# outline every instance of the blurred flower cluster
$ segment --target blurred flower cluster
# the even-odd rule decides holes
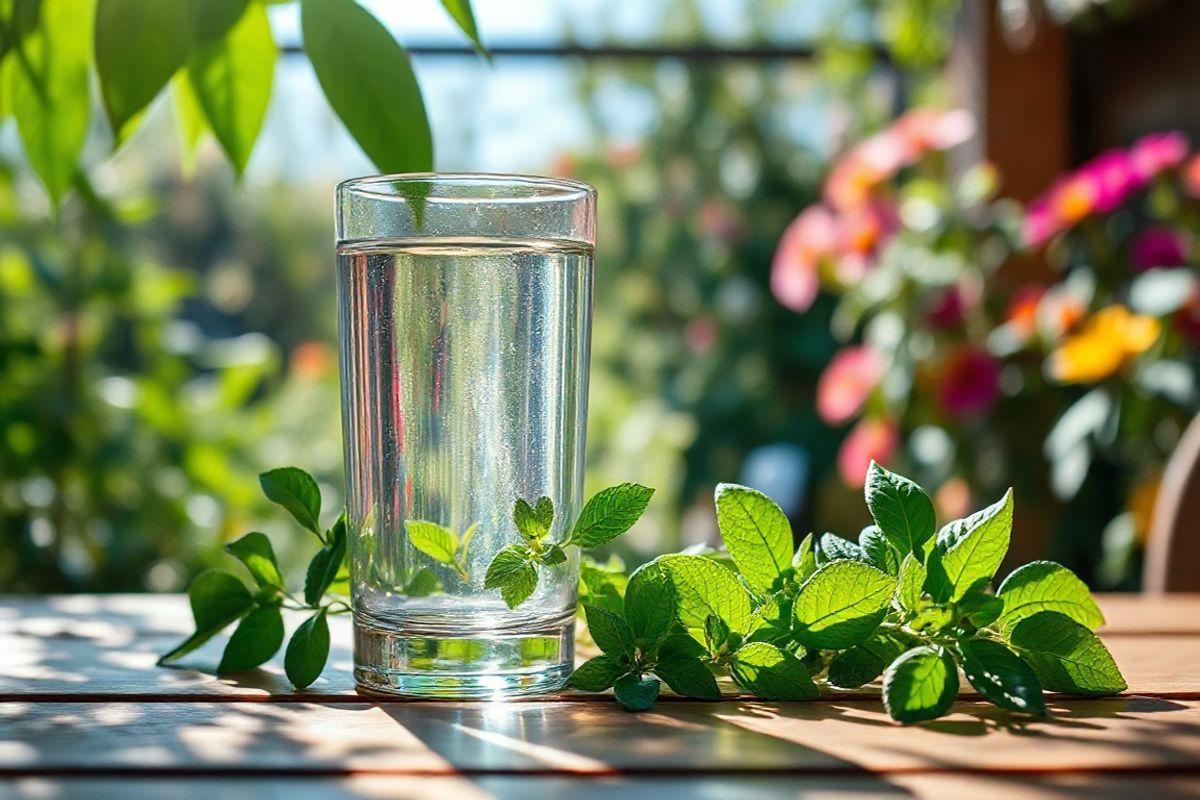
[[[775,252],[770,285],[780,303],[798,312],[808,311],[822,290],[837,297],[833,331],[845,344],[828,363],[817,386],[816,411],[830,426],[850,426],[839,449],[838,469],[845,484],[860,487],[869,461],[900,462],[937,486],[944,512],[956,515],[971,499],[1012,481],[1045,485],[1048,503],[1086,506],[1101,534],[1097,542],[1075,532],[1059,556],[1095,564],[1083,551],[1103,551],[1098,579],[1113,586],[1129,579],[1145,536],[1158,477],[1184,425],[1198,410],[1195,346],[1200,340],[1200,297],[1195,238],[1200,211],[1200,161],[1181,132],[1150,133],[1125,149],[1111,149],[1057,180],[1025,208],[997,196],[1000,177],[987,163],[950,169],[947,151],[972,137],[974,124],[966,112],[917,109],[849,149],[830,166],[821,201],[806,207],[786,231]]]

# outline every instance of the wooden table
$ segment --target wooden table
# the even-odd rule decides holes
[[[718,703],[664,698],[652,712],[630,715],[604,697],[571,694],[513,703],[382,701],[356,695],[351,677],[347,619],[338,618],[331,666],[309,692],[291,693],[277,663],[235,679],[219,679],[194,670],[155,668],[154,659],[187,632],[190,620],[184,597],[127,595],[0,599],[0,797],[33,798],[309,798],[581,798],[785,798],[906,796],[972,798],[1200,797],[1200,595],[1155,599],[1109,596],[1101,601],[1110,622],[1103,634],[1130,684],[1127,695],[1098,700],[1049,697],[1052,716],[1043,721],[1016,720],[966,693],[948,718],[906,729],[889,722],[874,690],[842,694],[807,703],[769,703],[735,696]],[[220,642],[199,651],[188,663],[215,665]]]

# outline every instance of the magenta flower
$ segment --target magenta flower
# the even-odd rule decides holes
[[[1135,192],[1145,184],[1145,177],[1137,167],[1132,156],[1121,150],[1113,149],[1103,153],[1080,168],[1078,174],[1091,182],[1094,188],[1093,210],[1102,213],[1108,213],[1118,208]]]
[[[843,349],[835,355],[819,378],[817,389],[816,402],[818,415],[829,425],[838,425],[845,423],[861,411],[868,398],[882,378],[885,366],[879,355],[868,346],[856,346]]]
[[[1181,131],[1165,131],[1146,135],[1135,142],[1130,151],[1130,155],[1135,167],[1145,182],[1164,171],[1179,166],[1187,156],[1189,148],[1189,140]]]
[[[999,364],[985,351],[975,348],[964,348],[952,354],[943,368],[938,393],[940,404],[947,414],[958,417],[981,413],[989,409],[999,397]]]
[[[975,295],[963,286],[955,285],[943,289],[932,298],[925,311],[926,320],[931,327],[938,330],[943,330],[956,327],[962,324],[967,312],[975,305]]]
[[[837,220],[823,205],[814,205],[804,210],[787,228],[773,258],[770,282],[772,291],[782,305],[799,312],[807,311],[815,299],[819,288],[818,270],[821,262],[832,254],[838,237]]]
[[[1183,235],[1167,227],[1159,226],[1149,228],[1141,232],[1133,241],[1130,248],[1130,257],[1134,266],[1141,271],[1162,267],[1173,267],[1187,264],[1187,243]]]
[[[1023,225],[1024,238],[1027,244],[1032,247],[1040,246],[1061,231],[1061,227],[1052,209],[1048,195],[1042,195],[1030,203],[1027,209]]]
[[[843,441],[837,456],[838,469],[843,482],[851,488],[861,488],[872,460],[885,465],[891,460],[899,440],[899,427],[894,421],[880,418],[866,418],[859,421]]]

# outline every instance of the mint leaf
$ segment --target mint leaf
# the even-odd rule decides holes
[[[895,551],[891,546],[887,538],[882,534],[877,526],[872,525],[864,528],[860,535],[858,545],[863,554],[863,559],[880,570],[894,576],[899,573],[899,562]]]
[[[732,572],[707,557],[676,554],[660,557],[657,562],[664,569],[676,592],[678,618],[686,628],[701,631],[708,616],[713,615],[723,620],[733,632],[744,633],[748,630],[752,611],[750,595]]]
[[[629,711],[641,711],[652,707],[659,694],[661,684],[657,678],[630,674],[618,678],[614,684],[614,692],[617,702]]]
[[[654,668],[654,672],[675,693],[687,697],[707,699],[720,699],[721,693],[714,676],[705,664],[698,659],[670,658],[672,659],[660,659]]]
[[[440,583],[435,573],[428,568],[422,567],[414,573],[404,588],[403,593],[411,597],[425,597],[441,589]]]
[[[540,497],[533,506],[522,499],[518,499],[514,505],[513,516],[514,523],[521,536],[528,542],[536,542],[545,537],[550,531],[554,516],[554,508],[550,497]]]
[[[655,490],[633,483],[626,483],[605,489],[595,495],[586,503],[577,520],[567,543],[584,548],[593,548],[602,545],[624,533],[642,516]]]
[[[659,564],[651,562],[638,568],[629,578],[623,603],[624,615],[637,641],[656,642],[669,632],[675,620],[676,594],[673,585]]]
[[[346,520],[344,512],[330,531],[327,545],[315,554],[307,569],[304,589],[305,601],[309,606],[317,606],[328,589],[333,583],[344,560],[346,551]]]
[[[1103,625],[1105,620],[1085,584],[1067,568],[1051,561],[1035,561],[1013,571],[1001,585],[998,594],[1004,601],[1004,609],[999,621],[1002,629],[1009,630],[1020,621],[1041,611],[1058,611],[1094,631]]]
[[[660,642],[657,650],[658,660],[665,660],[682,659],[686,660],[703,658],[706,654],[704,646],[691,636],[685,633],[672,633]]]
[[[321,609],[300,625],[291,637],[285,653],[285,671],[292,684],[298,689],[307,688],[317,679],[324,668],[328,657],[330,640],[325,609]]]
[[[770,591],[783,570],[789,566],[792,553],[792,534],[790,524],[779,506],[764,494],[744,486],[723,483],[716,486],[715,501],[718,526],[722,541],[740,572],[754,591],[764,593]]]
[[[976,591],[969,592],[956,606],[959,614],[966,617],[971,624],[978,628],[986,627],[999,618],[1003,611],[1005,604],[1004,600],[981,589]]]
[[[718,653],[727,643],[730,639],[731,632],[728,625],[722,620],[714,615],[709,615],[706,619],[704,625],[704,633],[708,651],[714,654]]]
[[[889,666],[884,675],[883,696],[885,706],[891,718],[906,724],[934,719],[943,715],[950,709],[957,695],[959,686],[958,670],[953,660],[944,653],[940,653],[932,647],[926,646],[912,649],[898,658]]]
[[[499,588],[503,598],[510,609],[516,608],[533,594],[538,582],[538,572],[532,561],[534,556],[524,545],[509,545],[497,553],[488,568],[484,584],[486,589]]]
[[[1048,690],[1088,696],[1115,694],[1126,689],[1127,685],[1117,666],[1101,640],[1085,626],[1057,611],[1041,611],[1017,622],[1008,633],[1009,642],[1023,658],[1031,664],[1043,687]]]
[[[606,654],[614,657],[622,655],[632,656],[636,650],[633,634],[625,620],[617,615],[598,607],[585,604],[583,607],[590,634],[598,647]]]
[[[624,594],[626,586],[626,580],[621,567],[616,567],[601,565],[586,556],[580,562],[580,586],[579,591],[580,599],[618,614],[625,614]]]
[[[793,655],[771,644],[763,642],[750,642],[734,652],[731,673],[736,682],[758,697],[771,700],[806,700],[816,698],[819,693],[804,665]]]
[[[1001,500],[963,519],[949,523],[939,532],[935,549],[928,559],[929,574],[925,588],[939,601],[956,601],[975,585],[992,578],[1008,550],[1011,533],[1013,513],[1013,494],[1010,488]]]
[[[984,639],[965,639],[958,644],[962,669],[968,680],[984,697],[999,707],[1015,711],[1042,715],[1046,713],[1042,688],[1033,667],[1002,644]]]
[[[478,523],[471,523],[463,533],[459,541],[456,553],[456,561],[465,572],[465,565],[467,562],[470,545],[477,533],[479,528]]]
[[[826,680],[832,686],[842,689],[856,689],[877,679],[884,671],[886,667],[902,653],[902,646],[892,637],[882,634],[876,634],[862,643],[836,654],[830,662]]]
[[[603,691],[612,687],[614,682],[623,669],[607,656],[597,656],[580,665],[573,673],[568,682],[568,687],[583,691],[596,692]]]
[[[877,628],[886,614],[897,584],[896,579],[867,564],[857,561],[835,561],[820,568],[799,591],[794,604],[794,614],[797,624],[794,634],[797,641],[806,646],[824,649],[842,649],[863,641]]]
[[[872,461],[867,474],[864,489],[866,504],[875,523],[900,555],[910,553],[921,554],[923,544],[934,534],[935,516],[932,502],[926,493],[913,481],[885,469]]]
[[[867,558],[865,554],[857,544],[827,531],[819,537],[816,555],[816,563],[821,566],[839,560],[852,560],[866,562]]]
[[[929,605],[914,614],[907,624],[913,630],[920,633],[940,631],[955,622],[955,615],[951,607],[940,605]]]
[[[560,546],[556,544],[551,544],[543,551],[539,557],[540,563],[545,566],[551,567],[567,562],[567,555],[564,549]]]
[[[189,587],[188,594],[196,631],[181,644],[160,658],[157,663],[163,665],[195,650],[230,624],[250,611],[254,606],[253,597],[242,581],[228,572],[208,570],[197,576]]]
[[[321,501],[319,489],[313,477],[303,470],[295,467],[285,467],[268,471],[258,475],[262,490],[268,499],[286,509],[298,523],[319,536],[322,532],[319,523]]]
[[[905,555],[900,567],[896,599],[901,609],[908,611],[915,611],[920,607],[927,575],[926,566],[914,555],[910,553]]]
[[[285,589],[285,584],[277,563],[270,540],[266,535],[260,532],[251,532],[240,538],[225,545],[225,550],[240,560],[261,588]]]
[[[283,641],[284,635],[284,626],[279,607],[274,605],[257,608],[241,620],[226,645],[220,662],[217,668],[217,674],[225,674],[243,672],[257,667],[268,660],[277,652]]]
[[[762,604],[753,612],[747,638],[757,641],[775,642],[790,638],[791,628],[793,598],[784,590],[766,598]]]
[[[406,520],[404,524],[409,541],[415,549],[444,564],[454,564],[459,543],[457,534],[452,530],[432,522],[421,520]]]
[[[792,566],[796,572],[796,580],[803,582],[816,570],[816,566],[813,536],[811,532],[802,539],[792,558]]]

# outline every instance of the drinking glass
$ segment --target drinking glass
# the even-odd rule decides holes
[[[337,254],[340,360],[356,681],[366,691],[445,697],[497,697],[548,691],[561,687],[572,670],[574,616],[577,602],[578,550],[571,547],[567,563],[542,568],[537,590],[527,601],[510,610],[498,590],[484,587],[487,566],[501,548],[521,541],[513,521],[514,501],[550,497],[557,512],[549,537],[559,541],[581,508],[587,396],[596,191],[586,184],[549,178],[478,174],[379,175],[346,181],[337,188]]]

